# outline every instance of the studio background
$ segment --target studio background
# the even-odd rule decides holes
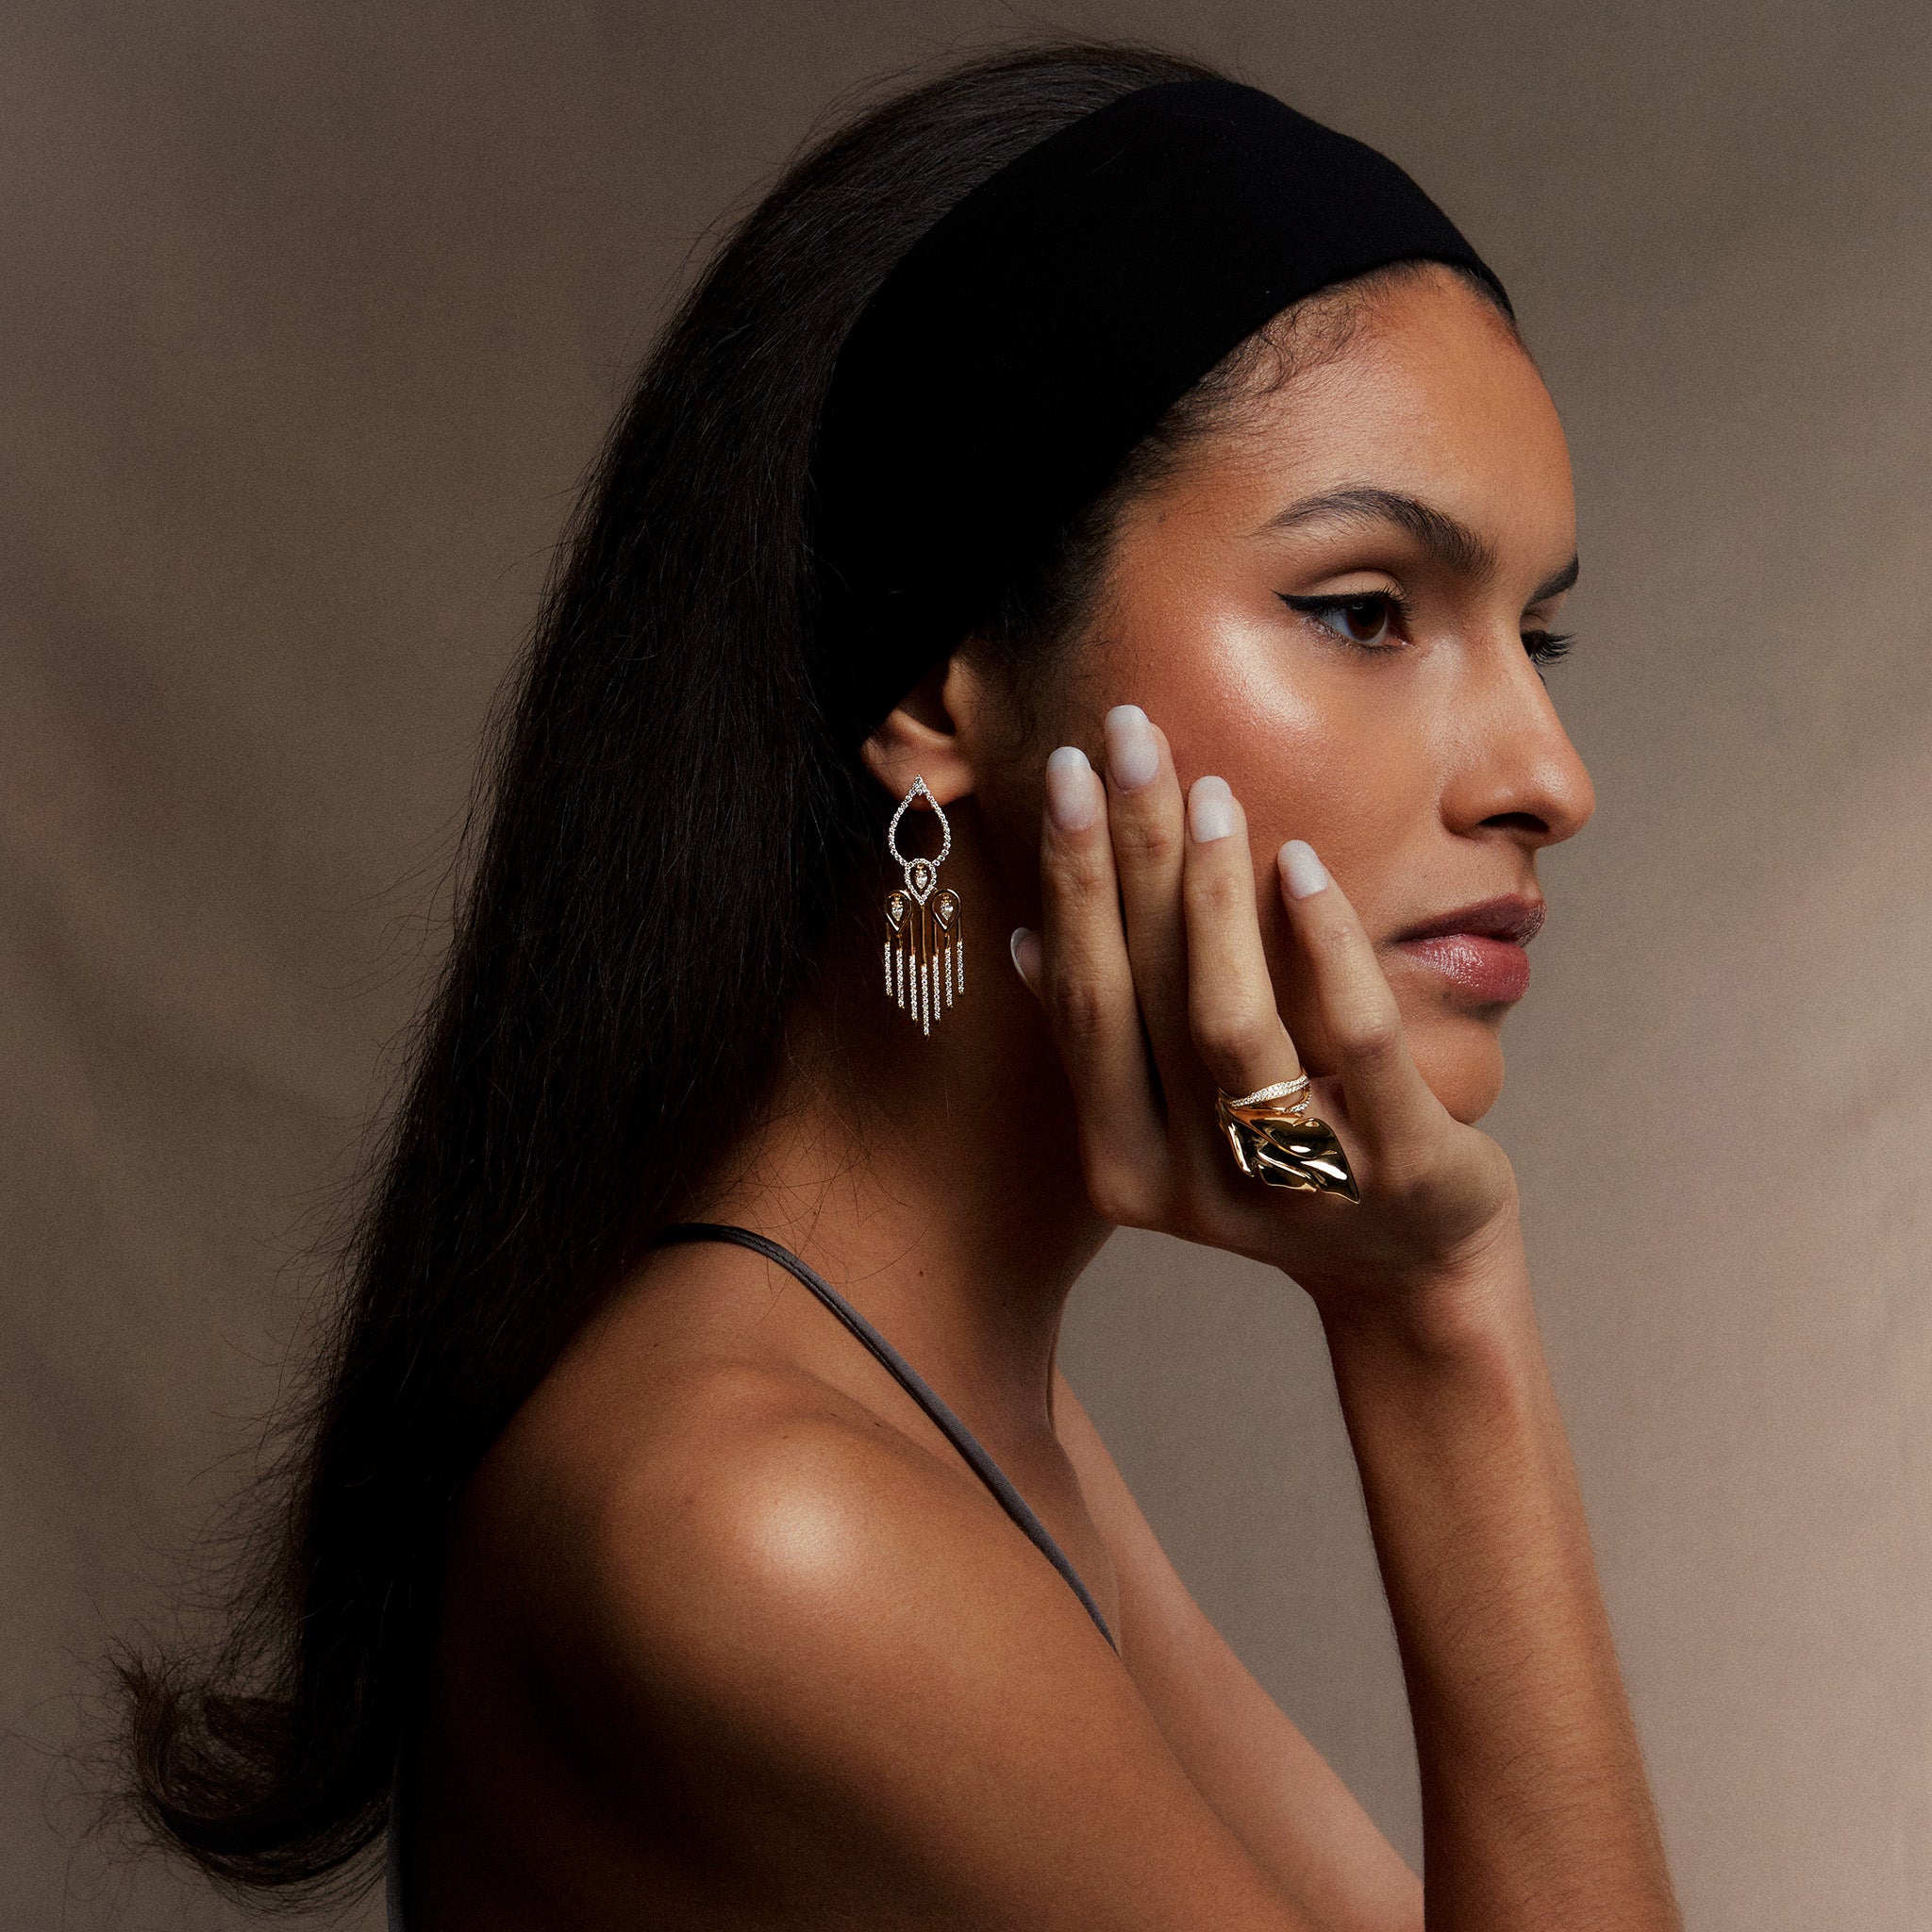
[[[1145,36],[1218,61],[1391,152],[1443,203],[1507,279],[1574,439],[1582,509],[1581,649],[1552,681],[1600,791],[1597,822],[1544,867],[1553,906],[1494,1125],[1521,1172],[1544,1323],[1689,1924],[1702,1932],[1875,1932],[1932,1923],[1932,1373],[1925,1288],[1932,1125],[1932,49],[1923,7],[1756,5],[1095,4],[408,5],[19,0],[0,12],[0,1917],[18,1926],[225,1927],[245,1922],[198,1883],[87,1838],[87,1778],[70,1760],[106,1641],[161,1608],[188,1547],[243,1475],[289,1341],[325,1288],[308,1263],[437,958],[448,867],[486,706],[530,621],[551,542],[628,375],[722,215],[743,205],[846,89],[908,63],[1048,29]],[[1122,1236],[1075,1294],[1065,1360],[1182,1570],[1235,1645],[1414,1858],[1415,1775],[1393,1647],[1315,1328],[1296,1291],[1247,1263]]]

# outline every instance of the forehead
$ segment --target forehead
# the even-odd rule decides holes
[[[1435,270],[1399,278],[1364,305],[1340,338],[1304,331],[1317,345],[1311,361],[1239,407],[1227,427],[1191,451],[1173,480],[1219,519],[1269,515],[1293,497],[1341,487],[1381,488],[1415,496],[1470,524],[1505,554],[1565,552],[1574,545],[1574,496],[1567,445],[1554,405],[1535,366],[1502,317],[1458,277]],[[1298,343],[1292,330],[1288,339],[1291,369]]]

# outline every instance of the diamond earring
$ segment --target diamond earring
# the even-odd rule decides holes
[[[917,1023],[925,1036],[964,991],[963,933],[959,924],[960,903],[955,891],[938,888],[938,870],[950,852],[951,833],[946,815],[921,777],[916,777],[891,820],[887,840],[889,854],[903,869],[904,888],[892,890],[886,901],[887,936],[883,947],[886,995]],[[907,858],[898,848],[896,835],[906,812],[922,795],[940,821],[942,842],[935,858]]]

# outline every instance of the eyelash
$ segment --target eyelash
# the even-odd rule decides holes
[[[1376,591],[1351,595],[1330,596],[1298,596],[1280,592],[1282,603],[1299,614],[1317,621],[1368,605],[1381,606],[1384,613],[1383,622],[1385,628],[1406,622],[1411,612],[1407,601],[1392,591]],[[1324,624],[1322,628],[1341,643],[1367,653],[1381,653],[1391,646],[1351,637]]]
[[[1353,596],[1307,597],[1280,593],[1283,604],[1299,614],[1318,619],[1367,604],[1380,604],[1386,611],[1385,624],[1406,623],[1411,611],[1407,601],[1392,591],[1380,591]],[[1575,641],[1575,635],[1533,628],[1521,634],[1526,654],[1539,671],[1566,658]],[[1366,652],[1382,652],[1390,646],[1350,638],[1325,625],[1322,627],[1342,643]]]

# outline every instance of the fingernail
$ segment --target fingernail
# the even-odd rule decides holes
[[[1091,765],[1084,752],[1074,746],[1064,746],[1056,750],[1047,760],[1045,785],[1047,811],[1056,828],[1063,832],[1078,832],[1091,826],[1098,812],[1099,798]]]
[[[1023,926],[1014,928],[1009,940],[1009,953],[1015,971],[1031,991],[1038,991],[1042,962],[1042,945],[1039,934]]]
[[[1189,827],[1191,838],[1198,843],[1211,842],[1231,835],[1236,828],[1236,808],[1231,788],[1219,776],[1203,776],[1191,790],[1189,801]]]
[[[1328,874],[1311,846],[1301,840],[1291,840],[1283,844],[1278,857],[1278,864],[1290,896],[1296,899],[1304,899],[1324,891],[1331,882]]]
[[[1117,788],[1123,791],[1138,790],[1152,781],[1159,769],[1159,754],[1151,725],[1144,711],[1136,705],[1121,705],[1108,711],[1104,722],[1108,771]]]

